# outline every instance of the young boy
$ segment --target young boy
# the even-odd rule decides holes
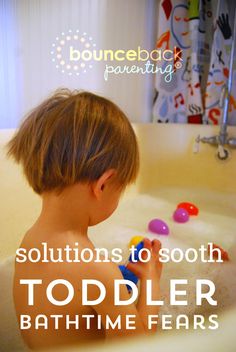
[[[24,173],[32,189],[42,197],[42,210],[37,220],[26,233],[20,246],[27,251],[34,248],[42,252],[42,243],[47,243],[48,247],[55,249],[78,245],[80,249],[89,248],[94,252],[94,247],[88,236],[88,227],[100,223],[109,217],[117,207],[121,193],[136,179],[139,166],[139,158],[137,141],[129,120],[115,104],[105,98],[86,92],[60,90],[34,110],[25,120],[8,145],[8,154],[23,166]],[[158,314],[158,307],[146,305],[146,279],[153,280],[152,291],[152,300],[158,299],[161,267],[158,257],[160,242],[156,240],[152,241],[144,239],[144,247],[150,249],[152,256],[148,262],[129,263],[128,268],[140,278],[140,292],[137,304],[114,305],[114,281],[123,278],[118,266],[111,262],[67,262],[65,255],[61,262],[28,262],[20,263],[16,261],[13,293],[19,325],[21,315],[30,315],[32,323],[39,314],[49,317],[56,315],[61,315],[60,323],[57,329],[49,318],[47,329],[37,328],[32,324],[31,329],[22,329],[21,333],[26,344],[33,349],[49,346],[90,341],[97,338],[125,336],[155,331],[154,327],[148,331],[147,318],[149,314]],[[58,279],[68,280],[75,289],[73,298],[69,304],[59,306],[53,304],[47,299],[46,291],[50,282]],[[99,280],[106,289],[106,295],[103,301],[97,305],[82,305],[82,282],[85,279]],[[81,322],[78,330],[72,323],[69,330],[62,318],[69,314],[71,319],[77,315],[100,315],[103,328],[99,329],[93,319],[89,329]],[[19,284],[22,279],[41,279],[43,284],[34,286],[34,305],[29,305],[28,299],[29,291],[27,285]],[[68,289],[62,285],[56,285],[53,290],[53,298],[62,302],[68,295]],[[105,329],[105,320],[108,315],[113,322],[120,314],[121,318],[121,328]],[[95,287],[88,287],[88,300],[96,300],[99,295],[99,289]],[[135,330],[126,329],[125,320],[127,315],[133,315],[135,319]],[[120,300],[128,300],[130,296],[125,285],[120,285]]]

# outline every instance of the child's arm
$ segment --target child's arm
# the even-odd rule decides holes
[[[114,280],[123,278],[120,271],[116,265],[112,263],[102,263],[96,264],[96,277],[93,277],[102,282],[106,288],[106,297],[102,303],[92,308],[102,316],[103,325],[105,326],[106,316],[107,314],[114,322],[118,315],[121,315],[122,325],[121,329],[107,330],[106,333],[107,336],[130,335],[140,333],[156,331],[156,326],[154,325],[151,330],[148,330],[148,315],[154,315],[158,314],[159,308],[158,306],[147,306],[146,301],[146,279],[152,279],[152,299],[155,300],[160,299],[160,285],[159,285],[162,267],[161,263],[159,261],[159,256],[158,254],[162,244],[157,240],[151,241],[148,239],[144,239],[144,247],[151,251],[151,259],[146,263],[140,262],[128,264],[127,268],[135,273],[140,279],[140,293],[137,305],[131,304],[125,306],[121,305],[117,306],[114,305]],[[128,330],[126,327],[125,320],[127,315],[135,315],[135,330]],[[120,285],[120,296],[121,300],[128,300],[130,296],[125,285]],[[90,295],[95,297],[89,299],[96,299],[98,294],[91,290]],[[146,255],[141,255],[144,260]]]

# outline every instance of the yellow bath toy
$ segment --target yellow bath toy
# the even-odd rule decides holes
[[[137,247],[136,246],[145,238],[142,236],[136,236],[132,237],[129,243],[129,248],[131,248],[133,246]]]

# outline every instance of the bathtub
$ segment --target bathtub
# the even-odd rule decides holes
[[[148,221],[155,216],[161,218],[169,224],[171,234],[167,237],[159,237],[163,246],[170,248],[179,247],[183,249],[190,247],[197,248],[201,243],[214,242],[226,249],[229,253],[231,260],[226,266],[201,265],[195,266],[188,266],[169,264],[164,268],[162,279],[162,291],[167,294],[167,281],[174,275],[178,276],[182,274],[192,279],[197,278],[200,274],[217,281],[223,288],[219,294],[219,316],[220,328],[214,331],[206,330],[173,330],[165,332],[160,331],[158,335],[141,339],[120,341],[116,344],[92,345],[83,349],[93,351],[110,351],[111,347],[115,351],[143,351],[144,347],[152,351],[189,351],[235,351],[236,340],[235,333],[235,318],[236,310],[234,306],[236,294],[235,272],[236,244],[236,222],[235,218],[236,210],[236,150],[232,150],[230,159],[226,161],[219,161],[216,157],[216,148],[212,146],[201,144],[199,153],[193,154],[194,141],[198,134],[202,136],[210,136],[218,133],[218,127],[214,126],[158,124],[133,124],[139,142],[141,158],[140,174],[135,184],[127,189],[116,212],[105,222],[89,229],[90,236],[96,245],[111,248],[119,247],[123,249],[124,257],[128,257],[128,249],[127,245],[131,237],[135,235],[143,235],[153,239],[157,236],[147,231]],[[5,157],[4,146],[14,132],[13,130],[0,130],[0,173],[1,177],[0,188],[0,212],[1,236],[0,259],[3,260],[13,254],[17,248],[24,233],[33,222],[40,210],[40,198],[31,191],[26,182],[19,167]],[[176,224],[171,217],[176,206],[180,201],[189,201],[195,203],[200,209],[199,217],[191,218],[187,224]],[[236,137],[236,127],[229,127],[229,134]],[[173,312],[166,306],[164,313],[178,314],[178,310]],[[196,307],[191,303],[191,309],[185,312],[190,316]],[[63,351],[72,351],[78,348],[63,347]],[[205,314],[204,306],[201,313]]]

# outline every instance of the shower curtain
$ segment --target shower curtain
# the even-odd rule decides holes
[[[179,53],[173,61],[172,67],[174,71],[171,82],[166,82],[162,74],[156,73],[155,84],[156,93],[153,108],[153,122],[159,122],[219,124],[222,118],[223,106],[229,72],[229,62],[232,39],[233,24],[235,20],[232,15],[234,11],[232,7],[234,1],[210,0],[161,0],[159,4],[158,23],[158,37],[156,45],[157,49],[166,50],[171,49]],[[229,113],[229,124],[236,124],[236,93],[233,89],[230,96]],[[162,63],[162,68],[171,63],[167,61]],[[236,74],[236,70],[234,69],[234,77]]]

